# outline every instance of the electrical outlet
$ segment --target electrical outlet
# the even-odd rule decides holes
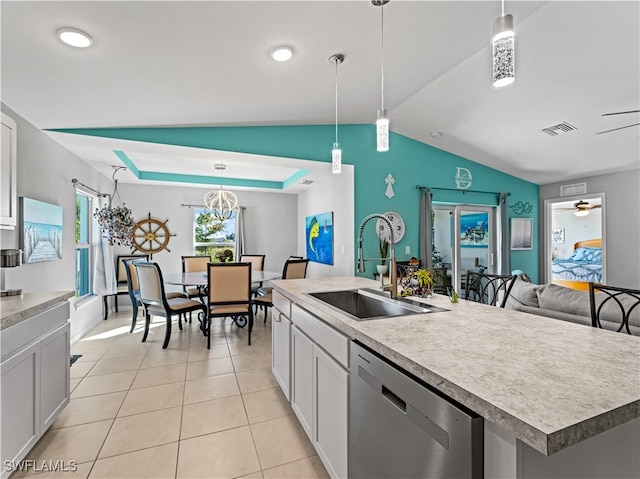
[[[343,246],[341,246],[341,254],[344,255],[345,251],[345,247]]]
[[[410,246],[406,246],[405,249],[405,254],[408,254],[406,255],[410,254],[410,250],[411,252]]]

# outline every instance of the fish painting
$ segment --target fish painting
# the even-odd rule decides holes
[[[333,212],[322,213],[307,217],[305,222],[306,238],[306,254],[308,259],[313,262],[333,265]]]

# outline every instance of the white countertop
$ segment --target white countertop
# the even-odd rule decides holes
[[[75,291],[64,291],[48,292],[36,292],[24,293],[20,295],[4,297],[0,298],[0,331],[19,323],[43,311],[60,302],[65,301],[74,296]]]
[[[451,311],[358,322],[304,293],[361,288],[379,288],[379,282],[359,277],[272,281],[275,289],[351,338],[361,342],[542,453],[549,455],[640,416],[640,338],[554,319],[460,300],[453,305],[445,295],[435,295],[429,299],[416,299]]]

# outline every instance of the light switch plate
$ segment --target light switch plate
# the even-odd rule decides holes
[[[405,254],[410,254],[410,246],[406,246],[405,249]]]

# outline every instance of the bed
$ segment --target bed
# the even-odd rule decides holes
[[[573,253],[567,259],[556,259],[552,261],[552,273],[553,283],[574,289],[583,290],[587,290],[589,281],[598,283],[602,281],[602,240],[599,238],[581,241],[575,243]]]

